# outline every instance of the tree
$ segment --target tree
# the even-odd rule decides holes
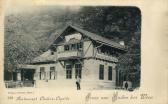
[[[128,60],[122,65],[129,66],[133,67],[129,69],[132,69],[136,67],[139,71],[140,62],[140,42],[141,38],[140,34],[141,28],[141,14],[139,9],[135,7],[110,7],[106,6],[106,7],[101,6],[93,7],[89,7],[85,6],[87,7],[82,7],[77,11],[70,10],[69,7],[62,9],[54,7],[48,8],[42,8],[43,11],[39,11],[35,13],[27,13],[11,14],[6,16],[5,21],[5,70],[11,70],[16,69],[18,64],[30,63],[33,58],[45,51],[55,38],[55,36],[59,34],[65,26],[65,25],[69,23],[73,25],[76,25],[84,29],[102,36],[106,37],[115,41],[119,39],[114,37],[119,37],[120,40],[124,40],[128,50],[126,54],[122,55]]]

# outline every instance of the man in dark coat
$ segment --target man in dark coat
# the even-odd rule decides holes
[[[128,85],[127,80],[125,84],[125,88],[127,91]]]
[[[80,87],[80,79],[78,75],[76,79],[77,90],[78,90],[82,89]]]

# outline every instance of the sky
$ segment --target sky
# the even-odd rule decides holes
[[[31,0],[12,0],[14,1],[10,0],[6,0],[5,10],[6,12],[4,13],[8,15],[9,14],[25,13],[31,13],[38,12],[49,9],[57,9],[55,10],[59,11],[67,9],[72,11],[76,11],[75,12],[80,10],[81,7],[79,6],[68,6],[52,5],[47,5],[49,6],[44,5],[42,6],[36,5],[32,2],[29,1]],[[32,0],[34,1],[36,0]]]

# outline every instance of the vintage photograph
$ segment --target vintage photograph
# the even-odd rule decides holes
[[[41,88],[46,88],[80,90],[125,90],[132,91],[140,89],[141,75],[141,12],[139,8],[131,6],[36,6],[34,7],[12,7],[7,10],[5,14],[5,20],[4,24],[5,30],[4,37],[4,83],[7,88],[32,88],[36,89]]]

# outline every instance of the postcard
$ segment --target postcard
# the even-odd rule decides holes
[[[157,1],[133,0],[135,1],[127,0],[115,0],[111,1],[107,0],[102,1],[98,0],[91,1],[89,0],[72,0],[68,1],[64,0],[27,0],[23,1],[19,0],[11,0],[5,1],[1,1],[1,31],[0,29],[1,37],[1,55],[0,53],[1,63],[0,104],[28,104],[32,103],[37,104],[123,104],[127,103],[132,104],[168,104],[168,66],[167,62],[168,50],[167,44],[168,40],[167,36],[168,26],[168,2],[163,0]]]

